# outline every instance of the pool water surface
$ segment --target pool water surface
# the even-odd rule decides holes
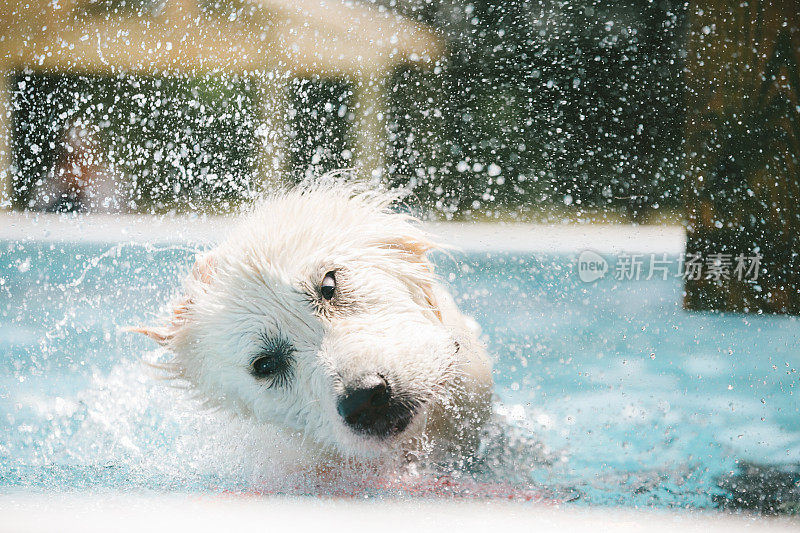
[[[494,360],[498,423],[488,432],[478,464],[467,475],[481,481],[538,490],[575,504],[694,508],[742,507],[794,513],[800,508],[800,407],[797,370],[800,365],[800,321],[792,317],[684,312],[681,279],[672,271],[666,279],[619,281],[610,276],[591,283],[582,283],[575,270],[576,255],[480,252],[436,257],[438,272],[457,297],[460,307],[479,322]],[[245,490],[266,484],[278,470],[259,431],[202,410],[185,391],[160,383],[140,360],[161,357],[148,340],[119,332],[121,326],[150,322],[180,284],[195,250],[189,245],[166,246],[0,241],[0,493],[15,490],[215,491]]]

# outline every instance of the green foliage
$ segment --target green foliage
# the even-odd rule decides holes
[[[250,188],[253,132],[255,128],[253,93],[246,80],[220,77],[192,78],[159,77],[155,78],[125,76],[113,77],[18,74],[14,81],[14,124],[15,158],[18,174],[14,202],[17,207],[27,207],[37,186],[51,174],[64,152],[64,136],[69,128],[77,124],[95,131],[103,154],[97,154],[110,173],[133,189],[128,210],[158,212],[195,209],[199,206],[224,211],[248,195]]]
[[[291,172],[295,181],[309,175],[319,175],[325,172],[352,166],[352,140],[350,136],[355,115],[351,109],[352,92],[350,84],[343,80],[315,79],[299,78],[290,83],[290,98],[288,114],[289,124],[287,137]]]
[[[543,201],[587,206],[624,205],[634,214],[666,205],[673,207],[680,203],[680,145],[683,120],[683,92],[679,56],[684,22],[684,4],[675,2],[567,2],[536,0],[523,2],[502,1],[443,4],[426,12],[427,21],[443,29],[452,52],[447,62],[434,72],[407,69],[395,77],[393,140],[395,148],[392,168],[399,181],[412,179],[419,183],[417,193],[432,205],[438,202],[463,215],[475,210],[514,208],[524,213]]]

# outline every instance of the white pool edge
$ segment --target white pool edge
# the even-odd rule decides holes
[[[601,253],[657,253],[680,254],[685,249],[685,230],[682,226],[668,225],[658,226],[595,224],[546,225],[528,224],[435,222],[424,224],[424,228],[440,242],[462,251],[499,251],[553,253],[571,253],[589,249]],[[223,240],[234,222],[228,217],[70,214],[65,215],[37,213],[0,212],[0,240],[26,240],[72,242],[118,243],[122,242],[159,244],[180,242],[207,246]]]
[[[798,531],[800,520],[780,516],[768,518],[729,513],[645,511],[625,509],[585,508],[485,500],[460,501],[444,500],[373,500],[195,495],[125,495],[121,494],[53,495],[20,493],[0,495],[0,531],[63,532],[220,531],[322,531],[331,530],[364,531],[385,533],[398,531],[415,533],[419,531],[548,532],[645,531],[650,532],[673,531],[707,533],[738,530],[779,532]]]

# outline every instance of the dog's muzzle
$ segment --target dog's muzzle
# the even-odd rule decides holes
[[[414,415],[414,406],[412,402],[405,401],[393,392],[392,388],[387,380],[379,374],[372,374],[361,377],[346,385],[343,393],[338,398],[338,411],[347,425],[356,432],[361,434],[383,438],[400,433],[407,427]]]

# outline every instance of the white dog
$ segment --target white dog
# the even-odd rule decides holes
[[[183,294],[162,326],[135,329],[161,343],[175,356],[169,367],[175,376],[188,381],[199,394],[210,403],[258,421],[275,424],[297,434],[322,457],[332,450],[341,458],[406,457],[445,453],[463,456],[474,452],[479,430],[489,415],[492,390],[491,365],[470,320],[461,314],[450,296],[437,282],[426,254],[436,246],[410,216],[390,211],[393,194],[362,190],[340,183],[316,183],[274,195],[245,216],[226,242],[198,259],[186,281]]]

